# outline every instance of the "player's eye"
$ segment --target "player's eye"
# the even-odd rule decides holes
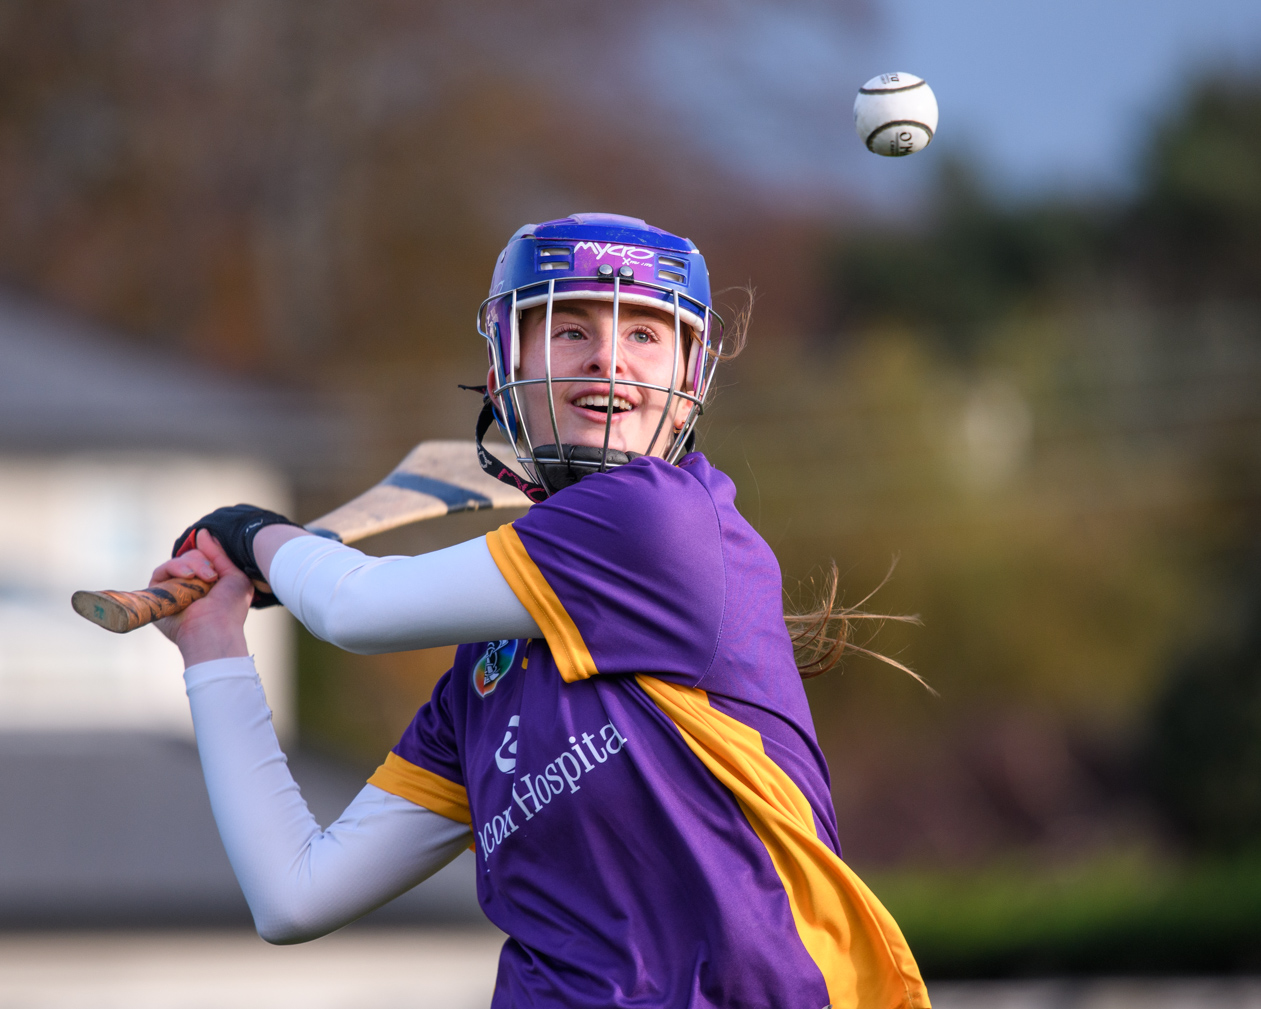
[[[643,329],[632,331],[628,337],[630,341],[641,345],[653,343],[657,340],[656,334],[649,330]]]
[[[574,341],[584,339],[585,335],[580,330],[574,329],[566,329],[555,332],[554,338],[559,340]]]

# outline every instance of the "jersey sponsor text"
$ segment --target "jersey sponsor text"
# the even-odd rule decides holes
[[[570,747],[563,751],[537,774],[526,773],[514,780],[512,793],[513,803],[483,824],[476,834],[480,850],[487,860],[519,826],[514,817],[517,806],[526,821],[544,812],[554,798],[575,793],[581,788],[580,779],[596,770],[610,758],[623,750],[628,741],[611,721],[600,728],[597,735],[587,732],[569,738]],[[506,747],[515,755],[517,746],[513,732],[519,725],[519,716],[514,715],[495,759],[500,770],[507,772],[506,764],[510,762],[513,770],[516,766],[516,758],[500,759]]]

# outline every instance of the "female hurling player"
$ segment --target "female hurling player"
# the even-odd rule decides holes
[[[527,482],[484,452],[487,471],[523,486],[535,503],[524,516],[477,540],[420,556],[375,558],[297,527],[281,516],[246,506],[221,509],[193,524],[153,579],[195,574],[218,581],[208,595],[163,627],[180,648],[207,786],[222,838],[261,935],[270,942],[297,943],[334,930],[416,885],[471,845],[476,849],[478,899],[488,918],[508,935],[500,960],[493,1007],[734,1007],[916,1009],[930,1005],[917,967],[893,919],[843,862],[828,782],[785,620],[779,567],[769,547],[735,509],[733,483],[692,448],[692,431],[721,355],[723,324],[713,310],[705,261],[691,242],[625,216],[580,214],[517,231],[499,257],[477,322],[490,351],[488,390],[477,441],[494,421],[516,448]],[[248,606],[269,599],[250,579],[265,585],[315,636],[356,652],[380,652],[458,644],[455,662],[384,762],[336,823],[321,831],[288,773],[242,631]]]

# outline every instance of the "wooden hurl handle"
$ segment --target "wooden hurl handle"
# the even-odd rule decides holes
[[[474,442],[437,440],[418,443],[385,479],[349,502],[306,525],[308,531],[349,544],[395,528],[457,512],[486,509],[524,509],[531,504],[524,494],[482,471]],[[176,614],[206,594],[211,586],[195,577],[168,580],[156,586],[136,592],[117,591],[75,592],[71,601],[76,612],[92,622],[117,633],[126,633],[155,620]],[[255,582],[257,589],[267,590],[266,584]]]
[[[136,591],[77,591],[72,596],[72,607],[84,618],[115,633],[126,633],[159,619],[177,614],[202,597],[210,590],[211,584],[196,578],[179,578],[165,581],[147,589]]]

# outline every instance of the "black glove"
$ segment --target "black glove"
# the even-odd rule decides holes
[[[275,512],[244,504],[217,509],[195,522],[174,543],[172,558],[194,548],[197,531],[204,529],[211,533],[234,564],[255,582],[266,582],[266,578],[257,565],[253,550],[254,536],[264,527],[276,524],[297,525],[292,520]],[[251,607],[262,608],[279,604],[279,600],[270,593],[261,591],[256,587]]]

